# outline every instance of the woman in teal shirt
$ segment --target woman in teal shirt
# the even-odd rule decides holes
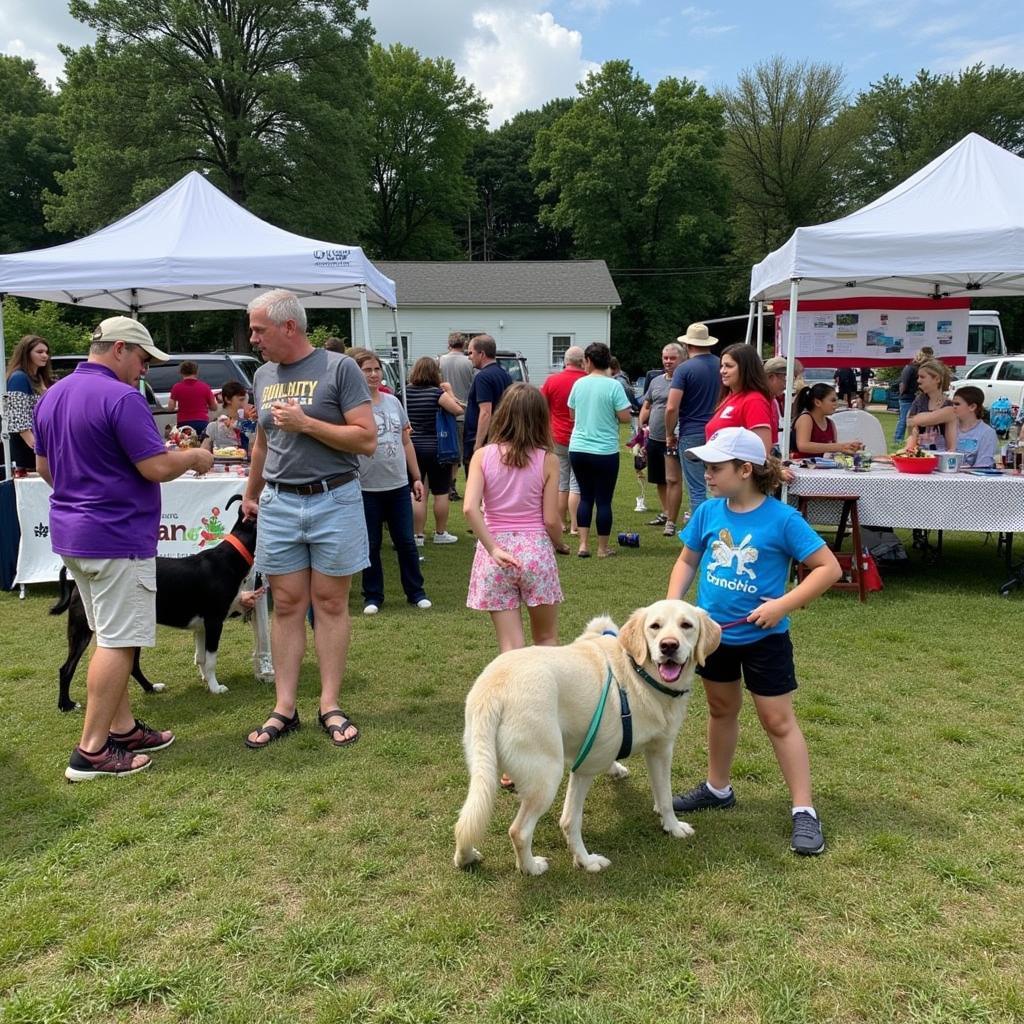
[[[590,557],[589,535],[595,504],[599,559],[616,553],[608,547],[612,524],[612,500],[619,468],[619,422],[628,423],[630,419],[630,404],[619,381],[609,376],[611,355],[608,346],[602,343],[592,343],[585,351],[585,368],[588,374],[573,385],[568,401],[573,428],[569,444],[570,462],[580,490],[580,499],[577,517],[580,544],[578,556],[582,558]]]

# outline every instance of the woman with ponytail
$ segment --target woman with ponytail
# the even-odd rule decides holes
[[[792,459],[802,459],[815,457],[830,452],[853,453],[865,447],[861,441],[838,442],[836,428],[829,414],[835,412],[838,402],[836,389],[827,383],[820,383],[803,387],[797,395],[792,447]]]

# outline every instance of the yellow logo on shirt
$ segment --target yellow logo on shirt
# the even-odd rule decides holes
[[[262,391],[260,402],[261,406],[265,406],[275,401],[286,400],[290,398],[296,399],[300,405],[308,405],[312,404],[315,391],[319,384],[320,380],[306,380],[304,381],[280,382],[267,385]]]

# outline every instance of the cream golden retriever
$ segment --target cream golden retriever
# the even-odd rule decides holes
[[[585,848],[581,833],[583,803],[595,776],[605,772],[619,779],[629,772],[615,760],[623,738],[619,688],[625,689],[632,716],[632,750],[644,752],[657,814],[663,830],[680,839],[693,835],[693,828],[677,819],[672,807],[670,772],[675,742],[685,717],[695,667],[719,646],[721,631],[705,612],[683,601],[665,600],[635,611],[619,632],[608,617],[594,618],[580,637],[568,646],[526,648],[501,654],[482,672],[467,695],[464,744],[470,779],[469,791],[455,828],[455,866],[464,868],[482,859],[478,849],[492,813],[501,770],[513,778],[521,805],[509,830],[519,871],[539,876],[549,867],[546,859],[532,854],[532,838],[538,820],[552,804],[566,765],[572,765],[582,748],[610,666],[613,682],[592,749],[577,771],[570,775],[560,825],[576,866],[595,873],[608,867],[610,860]]]

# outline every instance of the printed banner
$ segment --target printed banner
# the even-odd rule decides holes
[[[906,364],[922,346],[932,347],[935,357],[950,365],[966,364],[969,321],[969,300],[937,300],[923,307],[920,300],[881,299],[813,300],[798,303],[795,355],[808,367],[879,366]],[[789,302],[775,302],[776,353],[785,356],[789,325]]]
[[[237,504],[226,510],[226,504],[233,495],[243,493],[246,478],[228,474],[214,474],[204,478],[184,478],[161,485],[162,511],[157,555],[168,557],[185,557],[216,544],[230,531],[237,515]],[[57,581],[62,564],[60,557],[52,552],[49,537],[49,487],[41,478],[25,478],[14,481],[21,537],[15,585]]]

